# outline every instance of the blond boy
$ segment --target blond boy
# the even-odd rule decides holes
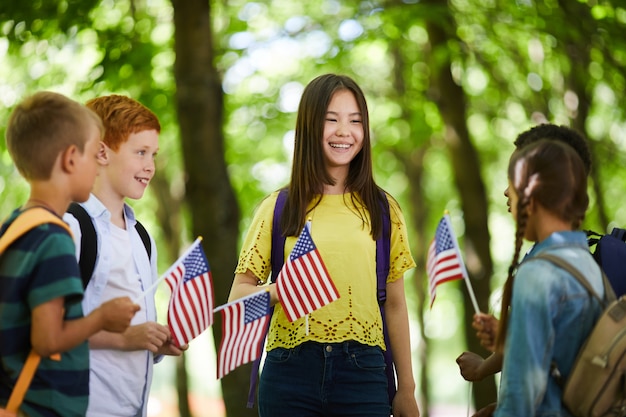
[[[0,387],[0,404],[6,402],[31,348],[43,358],[26,395],[21,411],[30,417],[47,416],[83,416],[87,407],[89,367],[87,338],[103,329],[112,332],[124,332],[139,307],[127,297],[114,298],[84,317],[81,303],[83,292],[72,236],[60,225],[44,224],[29,231],[11,245],[0,257]],[[43,207],[59,217],[64,213],[71,201],[83,201],[88,198],[98,170],[97,154],[101,148],[102,125],[97,115],[82,105],[62,95],[50,92],[40,92],[26,99],[17,106],[10,117],[6,133],[7,148],[18,170],[30,185],[30,194],[26,203],[12,213],[0,228],[0,235],[24,211],[34,207]],[[49,355],[62,352],[60,361],[50,360]]]

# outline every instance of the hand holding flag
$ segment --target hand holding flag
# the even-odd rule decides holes
[[[214,312],[220,312],[222,317],[222,339],[219,349],[218,356],[217,379],[221,378],[241,365],[255,360],[260,357],[270,317],[270,294],[266,290],[218,307]]]
[[[200,243],[202,238],[198,238],[190,247],[172,266],[165,275],[165,280],[172,293],[170,300],[168,312],[168,323],[174,344],[182,346],[187,344],[210,326],[213,322],[213,299],[212,278],[207,259]]]
[[[307,221],[288,259],[281,270],[276,280],[277,290],[279,300],[289,321],[294,321],[322,307],[339,298],[339,294],[331,278],[313,241],[310,232],[311,221]]]

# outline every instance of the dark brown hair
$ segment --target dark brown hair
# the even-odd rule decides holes
[[[578,154],[584,164],[587,175],[590,173],[592,166],[591,157],[587,141],[583,135],[577,131],[566,126],[546,123],[537,125],[519,134],[514,143],[518,150],[530,144],[542,139],[547,139],[560,141],[572,147]]]
[[[501,315],[495,348],[501,352],[505,343],[515,273],[519,262],[520,252],[528,220],[527,208],[531,199],[556,216],[570,223],[573,230],[579,228],[585,215],[589,202],[587,191],[586,171],[583,161],[572,147],[556,140],[544,139],[535,142],[514,152],[509,163],[508,176],[518,198],[516,210],[517,214],[514,255],[508,273],[502,296]]]
[[[284,236],[297,236],[304,225],[309,203],[317,197],[316,205],[323,198],[324,184],[335,184],[325,167],[322,139],[325,119],[329,104],[334,94],[340,91],[350,91],[356,99],[361,115],[364,134],[362,149],[350,163],[345,189],[352,192],[352,200],[359,200],[370,214],[370,230],[374,239],[382,232],[382,208],[380,202],[382,190],[376,185],[373,176],[369,119],[366,100],[362,91],[355,81],[345,75],[325,74],[314,79],[306,86],[299,105],[295,133],[295,141],[291,179],[288,189],[288,195],[281,222],[282,231]],[[367,218],[365,213],[358,213],[365,224]],[[355,208],[360,206],[354,203]]]

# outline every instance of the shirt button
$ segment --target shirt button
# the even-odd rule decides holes
[[[330,353],[331,351],[332,353],[332,348],[333,350],[332,346],[327,345],[325,349],[326,349],[326,351]]]

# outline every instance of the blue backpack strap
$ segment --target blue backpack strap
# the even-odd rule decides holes
[[[384,355],[386,366],[386,372],[388,380],[388,387],[389,401],[391,403],[397,391],[393,358],[386,320],[384,306],[386,299],[386,282],[390,267],[390,257],[391,227],[389,203],[385,193],[381,191],[382,197],[380,201],[383,217],[383,227],[381,236],[376,241],[376,261],[377,283],[377,292],[380,311],[383,323],[383,332],[386,348]]]
[[[626,229],[617,228],[613,228],[611,235],[615,237],[623,242],[626,242]]]
[[[594,258],[608,278],[612,288],[618,298],[626,293],[626,270],[624,267],[624,259],[626,259],[626,243],[624,242],[626,230],[618,228],[614,228],[610,234],[603,235],[598,239],[593,255]]]
[[[272,226],[271,249],[271,283],[275,282],[284,262],[284,253],[285,239],[282,235],[280,221],[287,197],[287,189],[283,189],[279,191],[274,210]],[[252,363],[247,409],[253,407],[256,394],[261,356]],[[273,306],[270,309],[270,318],[273,313]],[[270,323],[271,319],[268,323],[268,329]]]

